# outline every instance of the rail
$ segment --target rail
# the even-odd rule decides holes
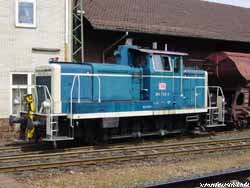
[[[11,156],[11,157],[15,156],[21,156],[35,154],[62,152],[62,151],[66,152],[67,151],[91,150],[98,149],[118,148],[122,148],[134,146],[150,145],[163,144],[168,144],[167,147],[176,142],[176,138],[170,139],[166,139],[162,140],[161,138],[157,139],[149,140],[142,141],[144,142],[138,141],[131,143],[132,142],[113,143],[108,143],[107,145],[95,146],[87,146],[75,147],[70,144],[70,147],[68,144],[62,145],[58,148],[56,149],[51,146],[52,145],[43,144],[21,143],[13,143],[1,146],[0,147],[0,162],[2,157]],[[223,135],[226,134],[233,138],[232,134],[236,134],[236,136],[239,136],[238,131],[234,130],[226,130],[225,132],[221,132],[219,133]],[[186,141],[182,142],[177,143],[183,145],[183,143],[187,143],[190,144],[190,141]],[[205,136],[205,137],[211,139],[212,134],[209,134]],[[189,136],[182,136],[182,138],[187,139],[189,139]],[[205,135],[199,135],[198,138],[202,137],[203,139]],[[201,143],[200,140],[199,143]]]
[[[86,150],[72,151],[57,153],[38,154],[34,155],[1,157],[0,163],[1,165],[0,172],[7,172],[22,171],[43,169],[63,167],[69,166],[90,165],[94,165],[106,163],[110,163],[119,161],[121,162],[135,160],[141,160],[151,158],[156,158],[162,156],[171,156],[176,157],[177,154],[181,155],[200,154],[206,152],[221,152],[231,150],[242,150],[250,148],[250,138],[238,138],[236,139],[229,139],[209,141],[191,143],[175,144],[169,144],[149,145],[129,147],[102,149]],[[73,161],[68,159],[73,156],[75,157],[79,157]],[[45,162],[45,159],[49,159],[49,161]]]

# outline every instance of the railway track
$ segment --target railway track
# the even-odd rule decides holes
[[[141,142],[129,142],[121,143],[107,144],[104,146],[93,146],[73,147],[68,145],[66,146],[61,147],[57,149],[54,149],[53,146],[49,145],[33,144],[27,143],[29,144],[15,144],[3,146],[0,146],[0,158],[3,157],[7,156],[24,155],[36,154],[47,153],[55,152],[72,151],[86,149],[86,150],[100,148],[111,148],[118,147],[133,146],[145,144],[170,143],[168,142],[179,142],[178,139],[174,138],[172,139],[168,138],[166,139],[155,139],[150,141],[148,140]],[[234,131],[229,131],[217,132],[216,135],[223,134],[229,134],[236,133],[239,131],[232,130]],[[208,137],[212,135],[210,134],[208,135],[204,135],[196,137],[197,138],[204,137]],[[183,136],[185,137],[181,137],[181,139],[189,138],[191,137],[187,137]]]
[[[6,145],[8,146],[1,146],[0,149],[0,156],[1,154],[1,153],[12,152],[20,152],[24,150],[29,148],[36,147],[36,144],[22,144],[24,145],[10,146]]]
[[[230,150],[250,149],[250,137],[247,138],[227,139],[221,140],[207,141],[195,142],[168,144],[155,144],[134,146],[126,147],[127,146],[108,149],[85,149],[73,151],[69,151],[50,153],[43,154],[21,155],[1,157],[0,160],[0,172],[10,172],[32,170],[64,167],[85,165],[89,165],[106,163],[145,159],[155,158],[161,156],[167,156],[184,155],[201,153],[210,152],[214,152]]]

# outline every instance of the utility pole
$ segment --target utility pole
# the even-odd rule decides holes
[[[73,1],[72,4],[72,61],[75,62],[84,62],[84,33],[83,18],[84,14],[83,5],[83,0],[71,0]]]

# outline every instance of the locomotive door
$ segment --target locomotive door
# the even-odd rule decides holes
[[[182,63],[180,59],[180,57],[173,57],[172,59],[172,63],[174,68],[173,73],[173,104],[175,108],[180,108],[182,104],[182,97],[183,93],[182,82]]]
[[[173,108],[173,102],[174,84],[173,86],[174,81],[173,70],[172,66],[171,57],[167,56],[155,55],[153,57],[153,71],[151,74],[152,76],[150,82],[151,80],[151,93],[152,99],[154,102],[154,106],[155,106],[161,109],[167,108],[169,109]]]
[[[160,102],[160,108],[167,108],[172,109],[173,107],[173,86],[174,78],[172,74],[173,74],[173,69],[171,65],[171,57],[169,56],[155,56],[154,66],[156,71],[158,75],[159,73],[159,77],[154,84],[156,87],[156,92],[155,94],[156,100],[159,104]]]
[[[133,55],[135,56],[134,65],[136,69],[134,71],[134,75],[132,76],[133,84],[133,89],[132,87],[133,94],[133,98],[138,98],[138,97],[134,97],[139,95],[139,98],[141,100],[149,100],[150,98],[150,77],[147,75],[150,75],[150,70],[147,55],[146,53],[138,53],[138,52]]]
[[[132,75],[132,100],[140,100],[142,99],[141,95],[142,81],[142,74],[143,74],[141,69],[139,68],[137,69],[135,69],[134,73]]]
[[[151,74],[149,73],[147,68],[145,66],[142,70],[142,74],[141,87],[141,99],[144,100],[150,100],[150,78],[151,77],[147,76]]]

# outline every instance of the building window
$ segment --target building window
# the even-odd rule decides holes
[[[36,27],[36,0],[16,0],[16,26],[19,27]]]
[[[32,88],[30,86],[35,83],[33,83],[34,78],[33,80],[34,75],[31,73],[19,73],[13,72],[15,73],[11,73],[11,110],[11,114],[17,114],[21,111],[24,110],[24,105],[22,104],[23,98],[26,94],[31,93]]]

